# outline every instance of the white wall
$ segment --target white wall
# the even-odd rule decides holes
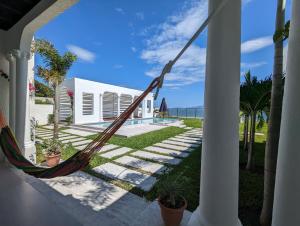
[[[0,109],[4,114],[7,120],[9,120],[9,84],[8,80],[3,78],[4,77],[0,77]],[[8,74],[8,63],[3,53],[3,46],[4,42],[2,33],[4,32],[0,30],[0,69],[7,74]],[[0,161],[1,163],[4,159],[4,155],[2,154],[1,147],[0,148]]]
[[[44,125],[48,124],[48,118],[49,114],[53,114],[53,105],[43,104],[34,104],[31,108],[31,117],[34,117],[38,124],[39,125]]]
[[[100,95],[107,91],[107,92],[111,92],[116,93],[120,96],[122,94],[128,94],[133,96],[138,96],[142,94],[142,91],[128,88],[111,85],[82,79],[77,78],[73,78],[65,81],[62,85],[67,87],[74,92],[74,123],[77,124],[92,123],[96,123],[100,121]],[[92,115],[82,115],[82,93],[90,93],[94,94],[94,110]],[[151,92],[146,98],[147,100],[151,100],[152,104],[151,111],[150,113],[146,112],[143,116],[144,118],[153,117],[153,95]]]

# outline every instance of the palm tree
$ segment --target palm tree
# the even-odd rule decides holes
[[[282,99],[283,95],[282,88],[283,64],[283,41],[287,38],[288,34],[289,23],[285,24],[285,10],[286,0],[277,0],[276,26],[276,30],[274,36],[275,47],[274,56],[274,61],[272,81],[271,103],[270,110],[270,116],[268,124],[268,133],[265,151],[264,182],[264,195],[263,206],[260,218],[260,222],[262,226],[270,226],[271,224],[273,207],[274,193],[277,159],[278,151],[278,147],[280,132],[281,117],[282,105]],[[281,35],[286,36],[286,37],[281,38]]]
[[[58,139],[58,117],[59,111],[58,107],[59,97],[59,86],[64,80],[67,72],[78,57],[72,53],[68,51],[63,55],[60,55],[58,51],[53,44],[46,40],[39,39],[34,41],[33,50],[41,56],[43,60],[44,66],[37,66],[37,75],[47,82],[54,90],[54,109],[53,107],[54,122],[53,139]]]
[[[241,116],[244,117],[244,121],[243,136],[243,150],[246,151],[247,151],[247,149],[249,138],[249,126],[250,112],[247,106],[243,104],[245,103],[244,99],[244,95],[246,94],[245,86],[241,86],[240,89],[240,111],[242,112]]]
[[[264,80],[258,81],[257,77],[251,75],[250,71],[248,71],[245,76],[245,82],[241,86],[241,94],[240,98],[241,98],[240,102],[241,102],[242,109],[245,109],[244,112],[246,111],[250,118],[250,136],[248,144],[248,156],[246,168],[248,170],[252,169],[253,165],[254,146],[255,140],[255,133],[257,121],[258,117],[261,121],[263,119],[262,115],[269,103],[269,97],[271,85],[271,80],[268,78]],[[247,140],[248,138],[248,131],[247,133]]]

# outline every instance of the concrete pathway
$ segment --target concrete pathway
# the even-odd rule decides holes
[[[145,171],[150,173],[161,174],[168,168],[163,165],[158,163],[156,163],[147,161],[129,156],[123,156],[113,161],[123,165],[128,166]]]
[[[93,169],[95,173],[100,174],[109,180],[116,180],[123,181],[130,184],[131,186],[139,188],[145,191],[150,191],[156,182],[157,180],[157,176],[165,172],[171,166],[179,165],[183,158],[188,157],[191,152],[201,144],[202,130],[198,129],[190,129],[183,133],[147,147],[142,150],[136,150],[126,147],[122,147],[112,144],[107,144],[99,150],[99,156],[108,159],[109,162],[98,166]],[[79,131],[72,129],[68,129],[59,133],[59,139],[64,143],[70,143],[78,150],[84,149],[92,140],[87,139],[84,135],[88,136],[90,132],[83,131]],[[43,139],[53,135],[51,131],[44,129],[38,129],[37,132],[38,139]]]
[[[148,151],[164,154],[177,157],[186,157],[190,154],[182,152],[181,151],[173,150],[169,148],[168,149],[159,147],[151,146],[147,147],[146,146],[145,150]]]
[[[116,179],[128,182],[133,185],[140,188],[145,191],[149,191],[155,183],[156,182],[156,178],[146,174],[133,170],[111,163],[106,163],[104,164],[94,168],[94,171],[112,179]]]
[[[111,159],[117,156],[123,155],[128,152],[132,150],[131,148],[123,147],[116,149],[105,153],[100,155],[101,156],[105,158],[107,158]]]
[[[36,190],[50,201],[77,220],[82,226],[97,226],[101,225],[106,226],[131,226],[134,220],[149,206],[149,202],[144,199],[110,183],[82,172],[77,172],[70,175],[46,180],[41,180],[25,175],[27,182]]]

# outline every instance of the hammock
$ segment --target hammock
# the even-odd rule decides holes
[[[158,96],[159,90],[163,85],[164,77],[167,73],[170,73],[173,66],[182,55],[206,27],[215,14],[219,13],[221,10],[229,0],[224,0],[218,7],[211,12],[207,18],[175,58],[165,65],[160,75],[153,80],[145,91],[108,127],[102,132],[84,149],[78,152],[65,161],[51,168],[38,167],[33,164],[24,157],[18,144],[2,113],[0,112],[0,145],[5,155],[11,164],[28,174],[38,178],[51,178],[68,175],[84,168],[88,165],[90,160],[96,152],[98,152],[105,144],[125,122],[148,94],[156,88],[155,100]]]
[[[89,161],[95,153],[99,151],[105,144],[123,124],[130,116],[148,94],[159,85],[160,77],[157,77],[149,86],[123,113],[106,129],[98,135],[98,137],[89,144],[83,150],[78,152],[65,161],[52,168],[48,168],[38,167],[33,164],[23,156],[17,142],[2,113],[0,111],[0,127],[1,131],[0,136],[0,143],[2,150],[9,161],[12,164],[19,169],[23,170],[26,173],[35,177],[40,178],[51,178],[59,176],[63,176],[68,175],[78,170],[82,169],[88,165]]]

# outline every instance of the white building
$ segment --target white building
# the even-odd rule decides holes
[[[72,78],[63,82],[62,86],[60,88],[60,120],[62,121],[71,115],[72,109],[73,111],[73,123],[76,124],[95,123],[107,120],[112,120],[121,114],[137,97],[141,95],[143,91],[123,87],[76,78]],[[153,117],[153,94],[150,93],[132,115],[131,118],[149,118]],[[68,92],[73,92],[73,109],[71,107],[71,101]]]

